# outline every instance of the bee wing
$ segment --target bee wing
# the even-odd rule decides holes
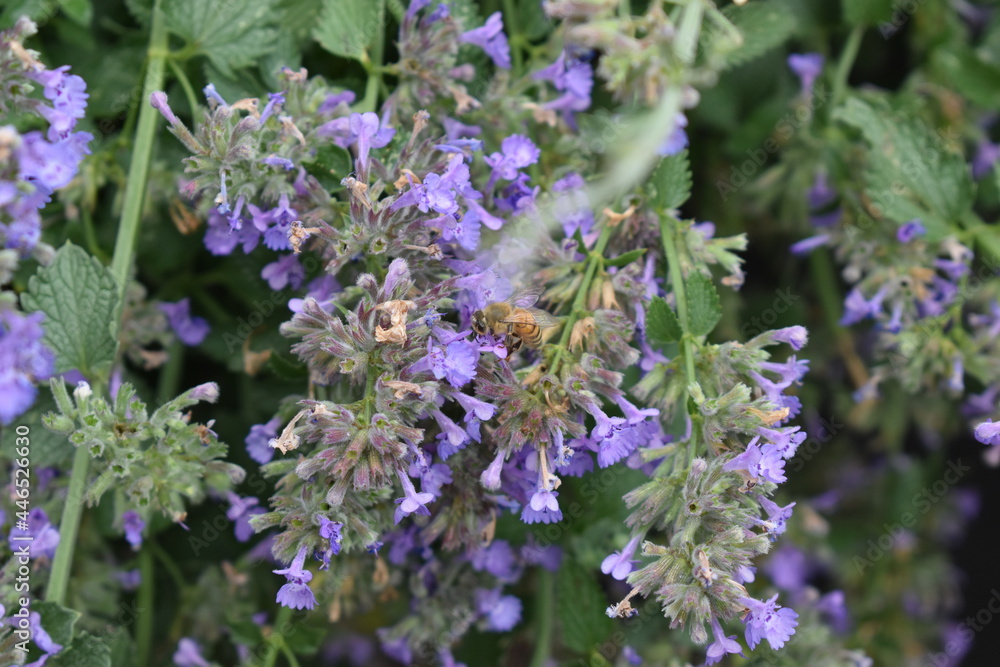
[[[535,308],[522,308],[531,314],[535,325],[541,328],[551,327],[559,324],[560,319],[543,310]],[[507,324],[524,324],[523,320],[512,318],[500,319],[499,322]]]
[[[543,289],[537,286],[532,286],[517,291],[507,299],[505,299],[505,303],[517,307],[528,308],[534,305],[542,293]]]

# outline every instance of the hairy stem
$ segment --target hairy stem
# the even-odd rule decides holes
[[[153,626],[155,612],[154,603],[155,577],[153,559],[151,551],[148,546],[140,551],[139,559],[141,582],[137,597],[138,616],[136,633],[137,655],[137,664],[148,665],[152,646]]]
[[[118,300],[124,298],[146,186],[157,112],[143,101],[140,112],[135,146],[129,171],[122,214],[112,260],[111,270],[118,283]],[[60,541],[54,558],[45,600],[64,604],[72,563],[73,555],[83,509],[84,490],[90,463],[90,455],[85,447],[78,447],[75,453],[68,494],[60,524]],[[164,18],[159,8],[160,2],[156,0],[154,4],[144,90],[157,90],[162,88],[164,64],[167,42],[167,34]]]
[[[537,617],[538,637],[529,667],[543,667],[548,663],[551,647],[554,613],[554,584],[551,572],[541,567],[539,571],[538,593],[536,598],[537,602]]]
[[[853,28],[844,47],[837,65],[832,92],[832,101],[834,108],[841,102],[846,89],[847,81],[849,74],[857,56],[860,46],[864,31],[864,27],[859,25]]]
[[[283,635],[283,631],[289,624],[293,610],[289,607],[281,606],[273,627],[273,634],[267,639],[268,647],[267,651],[261,663],[262,667],[274,667],[278,652],[285,643]]]

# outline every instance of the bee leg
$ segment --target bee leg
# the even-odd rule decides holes
[[[505,337],[505,345],[508,353],[508,357],[517,351],[520,347],[522,343],[521,339],[519,337],[509,334]]]

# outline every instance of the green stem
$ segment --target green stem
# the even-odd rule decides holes
[[[677,221],[672,218],[665,216],[661,220],[661,237],[668,265],[669,278],[675,298],[677,313],[684,335],[680,343],[681,352],[684,359],[686,380],[689,384],[696,380],[693,353],[691,346],[692,342],[685,287],[676,244],[675,234]]]
[[[102,261],[106,261],[106,256],[100,247],[96,234],[93,223],[92,215],[88,207],[84,206],[81,209],[81,216],[83,224],[84,236],[89,252]]]
[[[382,80],[382,63],[384,44],[384,29],[379,29],[376,34],[372,45],[370,58],[365,64],[368,75],[364,97],[360,106],[359,112],[373,112],[377,111],[378,96]]]
[[[118,282],[119,298],[123,297],[128,279],[142,210],[154,140],[158,112],[142,98],[140,102],[139,118],[125,192],[122,212],[111,267],[112,273]],[[148,51],[148,63],[142,91],[162,90],[164,78],[164,63],[167,45],[167,31],[159,0],[156,1],[153,7],[151,33]]]
[[[155,580],[153,557],[148,546],[139,553],[139,561],[141,576],[140,588],[138,592],[137,603],[139,611],[137,621],[136,639],[138,664],[144,665],[149,664],[149,656],[151,652],[154,615],[154,602]]]
[[[60,524],[60,539],[53,562],[45,600],[63,605],[65,601],[74,549],[76,543],[83,506],[84,489],[90,462],[90,456],[86,446],[78,446],[75,453],[68,492]]]
[[[580,315],[586,311],[586,301],[590,286],[599,264],[603,263],[603,253],[609,241],[612,229],[611,225],[605,225],[602,230],[593,250],[589,254],[586,260],[583,279],[578,289],[570,312],[564,325],[559,344],[550,370],[554,374],[558,372],[560,363],[567,348],[573,328]]]
[[[168,358],[160,373],[157,389],[158,404],[163,404],[175,396],[178,390],[183,367],[184,347],[179,341],[174,341],[168,349]]]
[[[146,540],[146,546],[159,561],[163,567],[171,577],[178,591],[182,590],[187,586],[187,582],[183,574],[177,565],[173,560],[159,544],[151,538]]]
[[[296,658],[286,643],[282,641],[281,650],[291,667],[299,667],[299,664]]]
[[[503,12],[510,44],[513,64],[513,77],[517,78],[523,71],[522,39],[519,27],[517,11],[513,0],[503,0]]]
[[[192,119],[197,120],[196,116],[198,107],[197,97],[189,80],[181,67],[172,59],[168,59],[167,63],[176,79],[180,84],[185,94],[189,106]]]
[[[118,283],[118,298],[123,300],[145,191],[157,111],[144,102],[140,111],[136,143],[126,187],[125,200],[111,267],[112,272]],[[83,509],[84,489],[90,464],[90,456],[86,447],[78,447],[75,453],[68,494],[60,524],[61,539],[56,551],[45,599],[60,604],[64,603]],[[153,9],[148,63],[144,90],[156,90],[162,88],[163,74],[163,57],[154,54],[166,52],[167,34],[163,16],[159,9],[159,0],[156,0]]]
[[[836,107],[842,100],[850,71],[855,61],[863,37],[864,27],[859,25],[853,28],[841,53],[836,69],[832,92],[832,106]]]
[[[260,667],[274,667],[278,652],[284,644],[283,629],[288,626],[291,618],[292,608],[281,606],[273,627],[273,633],[267,640],[268,648]]]
[[[539,568],[539,577],[537,599],[537,612],[536,627],[538,627],[538,637],[529,667],[543,667],[548,663],[551,647],[554,614],[554,585],[552,574],[544,568]]]

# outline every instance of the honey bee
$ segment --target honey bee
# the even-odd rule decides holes
[[[503,337],[509,354],[518,350],[522,343],[531,348],[540,347],[542,340],[542,329],[558,324],[558,319],[543,310],[531,307],[538,299],[541,290],[537,288],[528,288],[519,291],[504,301],[490,303],[482,309],[474,312],[472,318],[472,327],[478,335],[490,334],[497,337]]]

